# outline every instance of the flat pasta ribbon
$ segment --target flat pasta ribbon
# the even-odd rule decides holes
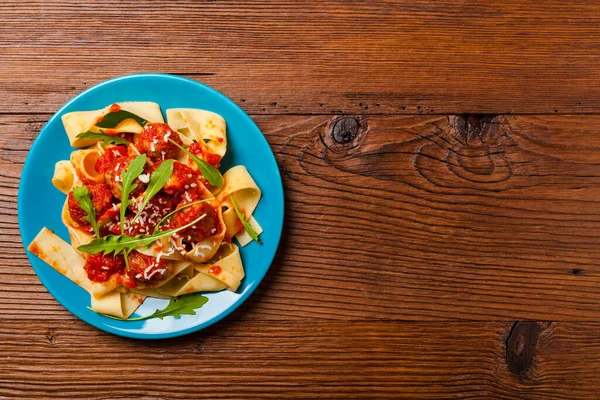
[[[262,228],[252,215],[261,197],[261,192],[252,177],[244,166],[236,166],[231,168],[223,175],[225,182],[224,186],[216,195],[217,199],[227,208],[223,213],[223,219],[227,229],[226,237],[229,241],[234,235],[242,247],[249,243],[253,240],[244,229],[240,230],[241,225],[238,217],[231,203],[230,196],[233,198],[239,210],[244,214],[252,228],[259,234],[263,232]]]
[[[184,142],[188,145],[193,141],[206,145],[212,153],[224,157],[227,148],[226,123],[221,115],[205,110],[185,108],[176,108],[166,110],[167,121],[172,128],[180,133]]]
[[[110,112],[110,105],[98,110],[88,111],[78,111],[65,114],[61,117],[64,127],[69,139],[71,146],[78,148],[90,146],[96,143],[97,139],[81,139],[76,136],[87,131],[99,133],[101,128],[97,128],[96,124],[101,118]],[[165,122],[158,104],[151,102],[120,102],[115,104],[119,106],[121,110],[128,111],[139,116],[148,121],[153,122]],[[139,133],[143,131],[141,125],[132,119],[125,119],[115,127],[110,129],[111,132],[120,133],[124,132]]]
[[[121,284],[114,281],[107,283],[90,282],[84,269],[85,259],[68,243],[46,228],[43,228],[27,248],[31,252],[89,293],[91,297],[92,308],[96,311],[127,319],[137,308],[143,300],[142,296],[127,292],[114,291]]]

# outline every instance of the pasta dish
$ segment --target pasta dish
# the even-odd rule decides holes
[[[244,277],[244,269],[238,246],[244,246],[254,240],[260,243],[261,226],[252,215],[261,197],[261,192],[246,168],[241,164],[221,173],[219,167],[227,148],[226,121],[218,114],[201,109],[179,108],[166,110],[166,124],[158,104],[149,102],[120,102],[99,110],[70,112],[62,116],[62,121],[71,145],[75,148],[68,159],[56,163],[52,182],[66,197],[61,216],[70,238],[69,244],[44,226],[27,249],[91,294],[91,310],[120,319],[128,319],[146,297],[171,299],[170,306],[181,296],[192,293],[227,290],[236,291]]]

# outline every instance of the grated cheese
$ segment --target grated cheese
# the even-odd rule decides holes
[[[140,174],[138,177],[139,180],[144,183],[148,183],[150,178],[150,175],[148,174]]]

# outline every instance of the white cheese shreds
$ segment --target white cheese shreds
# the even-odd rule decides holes
[[[140,174],[138,177],[139,180],[144,183],[148,183],[150,178],[150,175],[148,174]]]
[[[150,148],[152,152],[156,151],[155,144],[156,143],[152,142],[150,144]]]

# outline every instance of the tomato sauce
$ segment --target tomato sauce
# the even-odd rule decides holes
[[[127,149],[123,146],[114,146],[112,147],[107,147],[105,154],[104,154],[98,158],[95,164],[95,168],[98,173],[103,173],[114,165],[115,160],[122,157],[127,156]]]
[[[84,266],[84,270],[85,270],[89,279],[93,282],[105,282],[109,280],[113,274],[122,274],[125,267],[124,257],[120,255],[116,256],[112,255],[95,254],[93,255],[89,255]]]
[[[143,132],[135,136],[134,141],[134,145],[141,153],[145,153],[151,160],[155,161],[167,159],[175,159],[181,150],[174,144],[169,141],[169,139],[181,145],[183,144],[178,134],[170,128],[168,124],[164,123],[150,123],[146,125],[145,124]]]
[[[131,281],[143,284],[152,284],[162,279],[166,275],[169,265],[168,261],[162,259],[158,261],[153,257],[134,251],[128,257],[129,268],[127,271],[127,276]]]
[[[207,215],[203,219],[190,227],[178,232],[178,236],[188,241],[200,241],[214,235],[220,231],[220,224],[217,210],[209,203],[204,202],[191,206],[175,214],[172,219],[169,225],[169,229],[175,229],[189,224],[200,217],[203,213]],[[180,207],[186,203],[182,202],[178,207]]]
[[[211,267],[208,271],[208,273],[214,275],[218,275],[222,272],[222,268],[219,266],[218,265]]]
[[[115,159],[110,163],[105,171],[105,181],[110,187],[113,194],[116,198],[121,199],[122,173],[129,165],[129,163],[136,157],[128,156],[123,156]],[[146,184],[137,179],[134,182],[137,186],[130,195],[130,198],[135,198],[145,190]]]
[[[149,202],[139,216],[134,222],[133,219],[138,210],[136,207],[132,207],[132,212],[128,212],[125,219],[124,230],[126,235],[133,236],[143,234],[151,234],[158,223],[162,218],[175,209],[179,201],[174,197],[159,193],[153,198]],[[114,235],[120,235],[120,224],[116,223],[109,229]]]
[[[88,190],[93,205],[96,211],[96,215],[100,216],[112,206],[112,195],[107,184],[88,184],[85,185]],[[87,216],[87,212],[82,209],[73,195],[73,191],[70,191],[68,195],[68,200],[67,202],[69,214],[73,220],[82,226],[90,226],[89,222],[85,221],[83,218]]]
[[[117,112],[121,110],[121,108],[118,104],[114,103],[116,104],[112,104],[109,109],[109,112]]]
[[[198,176],[198,172],[184,164],[174,160],[173,165],[173,172],[171,176],[164,185],[162,190],[167,194],[174,195],[181,193],[185,190],[199,186],[196,182]],[[161,165],[162,160],[153,166],[156,168]]]
[[[197,142],[193,142],[189,147],[189,151],[195,155],[202,159],[211,165],[217,168],[220,166],[220,162],[222,157],[209,151],[207,148],[205,148]]]

